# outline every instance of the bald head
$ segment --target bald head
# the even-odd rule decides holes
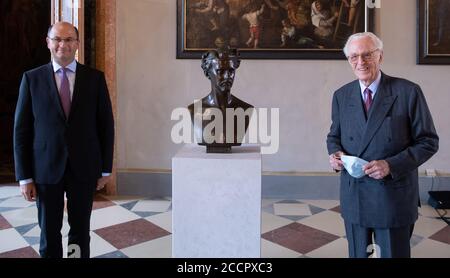
[[[79,33],[77,28],[70,23],[66,22],[56,22],[55,24],[51,25],[48,29],[47,36],[50,37],[51,37],[52,32],[54,28],[58,28],[58,29],[63,27],[68,28],[73,28],[74,31],[76,35],[76,38],[78,41],[79,37]]]

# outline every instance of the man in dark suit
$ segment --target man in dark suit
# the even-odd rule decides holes
[[[330,163],[334,170],[341,171],[340,180],[340,190],[341,212],[344,219],[349,248],[349,257],[368,257],[375,248],[378,257],[410,257],[410,239],[418,213],[419,198],[418,177],[418,167],[438,151],[438,137],[424,96],[419,86],[407,80],[388,76],[381,72],[380,67],[383,57],[383,42],[372,33],[357,33],[349,38],[344,49],[346,55],[354,73],[358,79],[343,86],[334,93],[332,104],[332,123],[327,139],[327,145]],[[366,175],[360,178],[354,178],[346,171],[340,158],[344,154],[358,157],[370,162],[362,168]],[[373,246],[372,236],[375,242]]]
[[[51,53],[52,62],[24,73],[21,84],[15,116],[14,137],[14,150],[16,174],[24,198],[29,201],[37,201],[38,219],[41,230],[40,253],[41,257],[62,257],[62,239],[61,232],[66,194],[68,219],[70,227],[68,238],[68,251],[71,257],[89,257],[90,227],[90,219],[95,189],[99,190],[109,182],[112,169],[114,138],[114,124],[111,104],[105,79],[103,73],[78,63],[75,59],[75,54],[79,46],[78,30],[72,25],[65,22],[58,22],[49,29],[47,36],[47,45]]]

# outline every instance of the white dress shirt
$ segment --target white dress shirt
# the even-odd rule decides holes
[[[74,60],[65,68],[69,69],[66,73],[67,76],[69,81],[70,94],[70,98],[72,101],[73,97],[73,94],[75,81],[76,75],[76,69],[77,65],[76,60]],[[52,61],[53,69],[58,92],[60,91],[61,81],[61,75],[59,71],[63,67],[54,61]]]
[[[378,75],[375,81],[373,82],[367,87],[360,81],[359,80],[361,92],[362,98],[364,101],[366,100],[364,94],[365,89],[368,88],[369,88],[372,93],[371,92],[372,98],[373,100],[374,98],[380,83],[381,79],[381,71],[379,71]]]

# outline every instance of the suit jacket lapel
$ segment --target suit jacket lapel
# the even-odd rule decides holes
[[[361,155],[367,147],[375,134],[380,127],[383,121],[390,109],[396,98],[392,94],[389,84],[389,77],[383,74],[382,73],[381,81],[376,93],[372,106],[369,112],[367,123],[358,152],[358,156],[362,156]]]
[[[80,89],[83,85],[82,81],[84,77],[84,73],[85,73],[83,66],[77,62],[76,74],[75,79],[73,94],[72,98],[71,107],[69,118],[70,121],[70,119],[77,107],[77,103],[79,102],[80,93],[82,90]]]
[[[353,121],[355,124],[355,128],[357,128],[357,130],[358,134],[362,134],[364,131],[366,127],[366,119],[364,109],[362,105],[361,94],[360,86],[358,81],[355,81],[352,89],[348,104],[350,112],[353,117]]]
[[[54,70],[51,61],[47,66],[47,71],[46,75],[47,77],[47,82],[49,94],[54,103],[55,106],[58,111],[58,113],[62,118],[65,122],[66,120],[65,115],[63,111],[56,83]]]

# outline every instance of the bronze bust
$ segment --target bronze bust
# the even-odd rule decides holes
[[[233,84],[236,69],[240,66],[240,60],[239,55],[236,49],[224,48],[208,51],[202,55],[202,68],[206,77],[211,81],[211,91],[208,95],[188,106],[191,115],[191,119],[194,126],[194,134],[199,145],[205,145],[208,153],[230,153],[232,146],[240,146],[247,130],[253,110],[253,106],[232,95],[230,91]]]

